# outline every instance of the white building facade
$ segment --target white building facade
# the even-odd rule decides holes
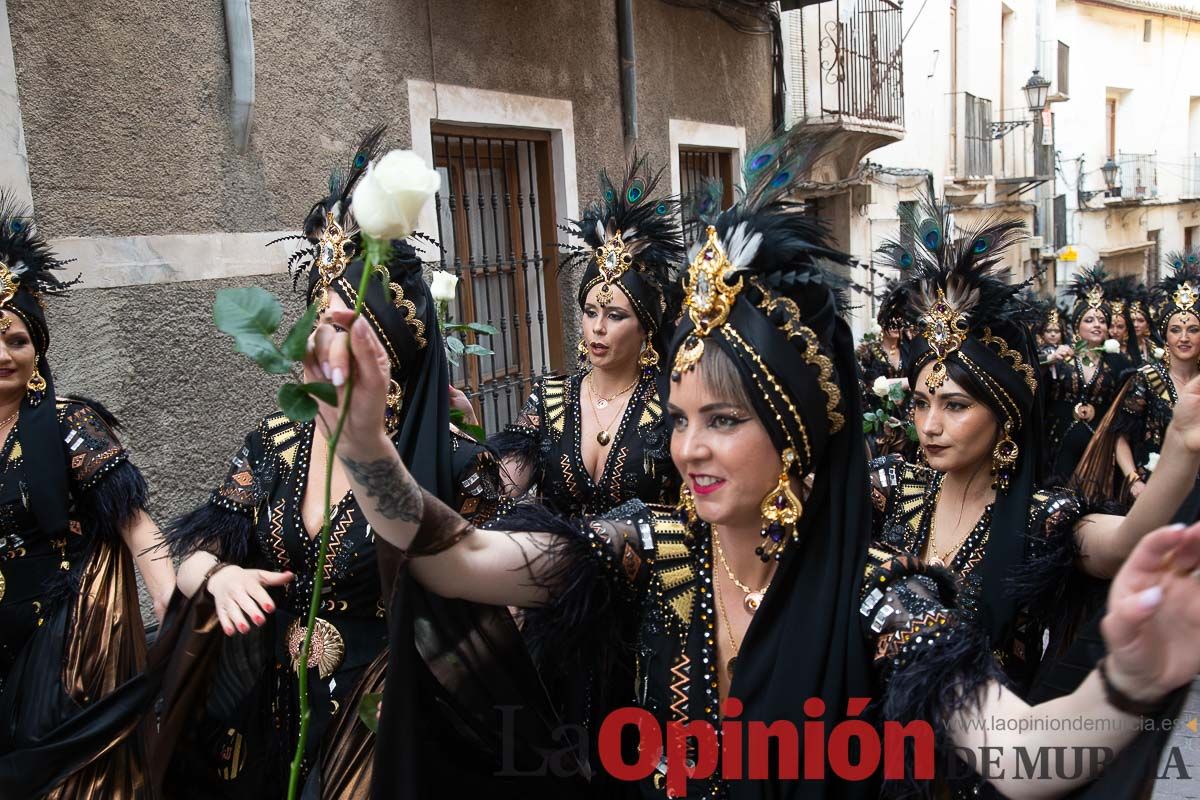
[[[1148,0],[913,0],[902,4],[885,0],[832,0],[783,13],[788,120],[822,121],[833,116],[827,96],[853,68],[855,39],[872,41],[876,65],[868,78],[885,97],[898,70],[901,120],[842,119],[847,130],[868,129],[845,149],[862,157],[853,167],[827,170],[800,194],[819,203],[820,215],[830,220],[839,244],[863,262],[853,276],[860,285],[879,288],[885,275],[868,266],[881,241],[900,235],[897,208],[927,190],[955,205],[955,224],[962,230],[991,217],[1023,220],[1032,237],[1009,254],[1010,265],[1022,278],[1037,275],[1043,292],[1063,286],[1075,266],[1103,261],[1111,271],[1153,278],[1162,253],[1200,242],[1200,197],[1196,152],[1200,152],[1200,73],[1188,67],[1200,53],[1200,11]],[[1116,190],[1108,192],[1101,169],[1110,151],[1121,168]],[[869,326],[875,313],[872,298],[862,296],[854,319],[857,331]],[[1046,82],[1041,109],[1031,108],[1027,85]],[[898,22],[902,47],[888,54],[890,30]],[[1115,146],[1107,115],[1115,108]]]

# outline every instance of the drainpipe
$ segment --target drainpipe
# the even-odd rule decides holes
[[[254,49],[250,5],[250,0],[224,0],[227,41],[229,53],[232,90],[231,99],[233,132],[235,144],[239,152],[244,153],[248,148],[255,101],[254,74]]]
[[[634,41],[633,0],[617,0],[617,25],[619,44],[622,118],[626,158],[630,159],[636,147],[638,135],[637,111],[636,54]]]

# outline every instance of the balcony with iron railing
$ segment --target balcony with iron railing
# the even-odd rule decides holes
[[[1158,197],[1159,192],[1157,168],[1157,159],[1155,154],[1136,154],[1119,152],[1115,160],[1120,169],[1118,175],[1120,198],[1124,201],[1143,201]]]
[[[994,174],[993,155],[993,114],[991,101],[966,92],[949,94],[951,127],[950,133],[953,162],[950,174],[956,182],[970,184],[983,183]]]
[[[851,173],[867,153],[904,137],[904,98],[902,52],[903,29],[900,3],[895,0],[831,0],[784,12],[782,18],[787,86],[786,110],[789,123],[804,120],[815,127],[830,127],[844,133],[835,149],[841,176]]]
[[[1188,199],[1200,198],[1200,155],[1196,154],[1185,157],[1184,164],[1183,185],[1181,196]]]
[[[990,128],[993,139],[998,142],[999,160],[995,175],[997,192],[1012,196],[1019,195],[1054,178],[1054,115],[1032,113],[1026,108],[1001,110],[999,119],[992,121]]]

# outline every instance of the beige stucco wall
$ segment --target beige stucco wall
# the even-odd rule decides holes
[[[256,66],[255,124],[247,153],[238,153],[229,122],[231,86],[221,4],[159,0],[82,0],[70,3],[7,0],[37,223],[49,237],[154,235],[290,229],[321,193],[330,164],[339,160],[360,130],[377,121],[388,122],[393,145],[409,144],[407,78],[572,101],[580,201],[586,202],[598,170],[623,165],[615,4],[609,0],[430,0],[333,0],[321,4],[252,0]],[[126,420],[125,440],[152,481],[154,513],[163,519],[202,499],[249,427],[273,406],[274,381],[258,374],[211,325],[210,308],[216,288],[254,283],[284,295],[290,284],[282,275],[215,281],[191,281],[77,291],[51,304],[52,356],[61,392],[78,392],[100,399]],[[738,33],[711,13],[642,0],[635,3],[641,150],[665,166],[669,118],[744,126],[752,142],[770,127],[770,38]],[[571,327],[577,324],[573,307],[563,312]],[[569,275],[559,285],[571,297]],[[87,281],[87,264],[76,265]]]

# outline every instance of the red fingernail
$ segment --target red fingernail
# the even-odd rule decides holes
[[[255,623],[259,625],[263,624],[265,620],[265,618],[261,616],[257,615],[254,618]]]
[[[275,610],[273,605],[268,604],[264,606],[264,610],[268,613],[272,613]]]
[[[225,635],[230,636],[234,633],[233,632],[231,628],[225,627],[223,628]]]
[[[249,626],[245,624],[239,624],[238,628],[241,632],[245,633],[249,630]]]

